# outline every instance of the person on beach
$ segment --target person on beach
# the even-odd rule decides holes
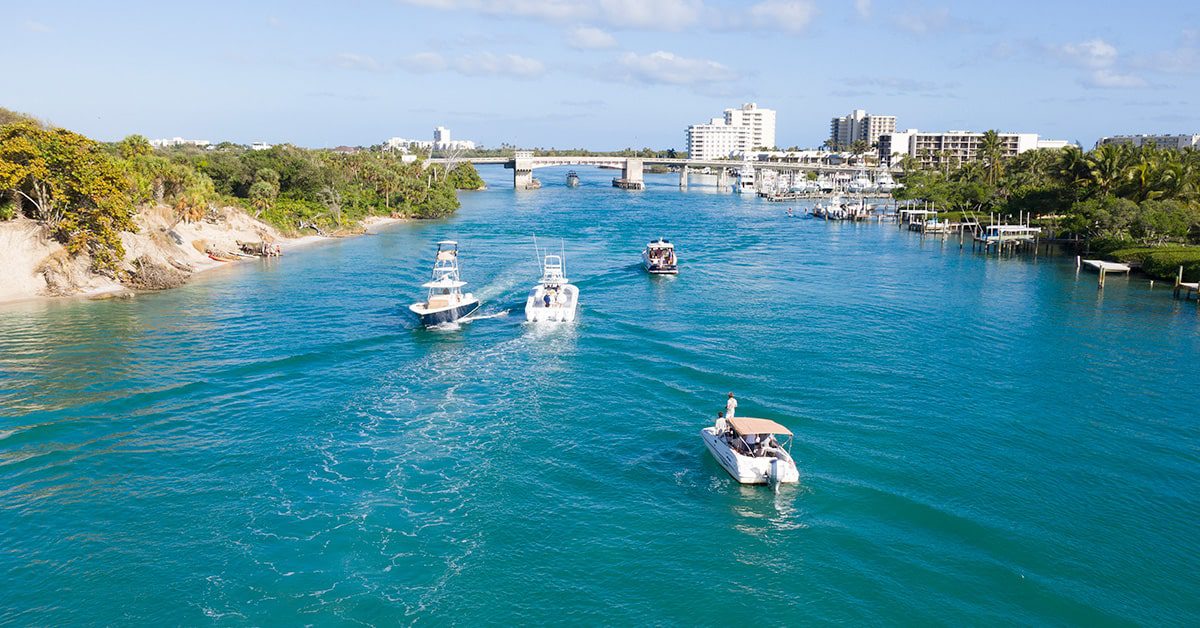
[[[726,406],[725,414],[726,418],[730,419],[734,418],[737,405],[737,401],[732,392],[729,392],[727,401]]]

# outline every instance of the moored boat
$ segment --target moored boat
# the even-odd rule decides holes
[[[479,306],[479,300],[469,293],[463,294],[462,289],[466,284],[460,277],[458,261],[458,246],[456,241],[440,241],[438,245],[431,280],[421,285],[429,291],[426,301],[410,304],[410,310],[419,317],[421,323],[427,327],[456,321],[474,312]]]
[[[734,479],[743,484],[765,484],[794,483],[799,482],[799,473],[791,454],[792,432],[773,420],[747,417],[729,419],[719,418],[715,425],[701,429],[701,437],[710,452],[718,462]],[[781,445],[776,436],[786,437]]]
[[[678,275],[678,265],[674,247],[670,241],[660,237],[658,240],[649,242],[642,254],[644,268],[651,274],[668,275]]]

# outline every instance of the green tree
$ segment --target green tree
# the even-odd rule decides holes
[[[126,137],[117,144],[118,152],[123,159],[131,160],[141,156],[147,155],[153,152],[153,148],[147,139],[143,135],[134,134]]]
[[[17,195],[29,203],[32,217],[43,222],[55,238],[64,243],[71,254],[89,254],[94,270],[115,274],[124,251],[119,235],[121,231],[137,231],[133,219],[133,207],[126,193],[126,179],[120,165],[95,141],[64,129],[46,129],[29,122],[19,122],[0,127],[0,189]]]

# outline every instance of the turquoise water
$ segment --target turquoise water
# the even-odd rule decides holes
[[[583,188],[565,189],[562,170],[538,171],[546,188],[518,195],[499,168],[483,170],[493,189],[463,196],[463,209],[451,220],[394,226],[377,235],[322,244],[272,260],[215,271],[178,290],[106,302],[24,303],[0,309],[0,624],[206,624],[565,622],[575,624],[689,624],[853,622],[976,624],[1197,624],[1200,429],[1196,401],[1200,315],[1144,281],[1110,277],[1103,293],[1065,257],[990,259],[884,225],[853,225],[783,217],[784,207],[695,187],[681,194],[673,176],[654,177],[643,194],[612,190],[609,171],[581,169]],[[773,417],[794,429],[802,483],[780,490],[737,486],[710,457],[698,437],[732,389],[741,399],[740,414]],[[466,281],[494,316],[446,333],[416,329],[405,308],[428,273],[434,240],[460,240]],[[580,319],[572,328],[547,331],[523,325],[523,295],[538,274],[529,237],[565,238],[569,274],[581,288]],[[662,234],[679,243],[682,275],[650,279],[637,266],[641,245]]]

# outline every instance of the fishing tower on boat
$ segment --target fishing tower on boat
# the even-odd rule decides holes
[[[410,310],[416,314],[425,326],[454,322],[474,312],[479,306],[479,300],[469,293],[463,293],[462,288],[467,285],[460,277],[458,244],[454,241],[447,240],[436,243],[438,247],[430,281],[421,285],[428,290],[426,301],[410,304]]]

